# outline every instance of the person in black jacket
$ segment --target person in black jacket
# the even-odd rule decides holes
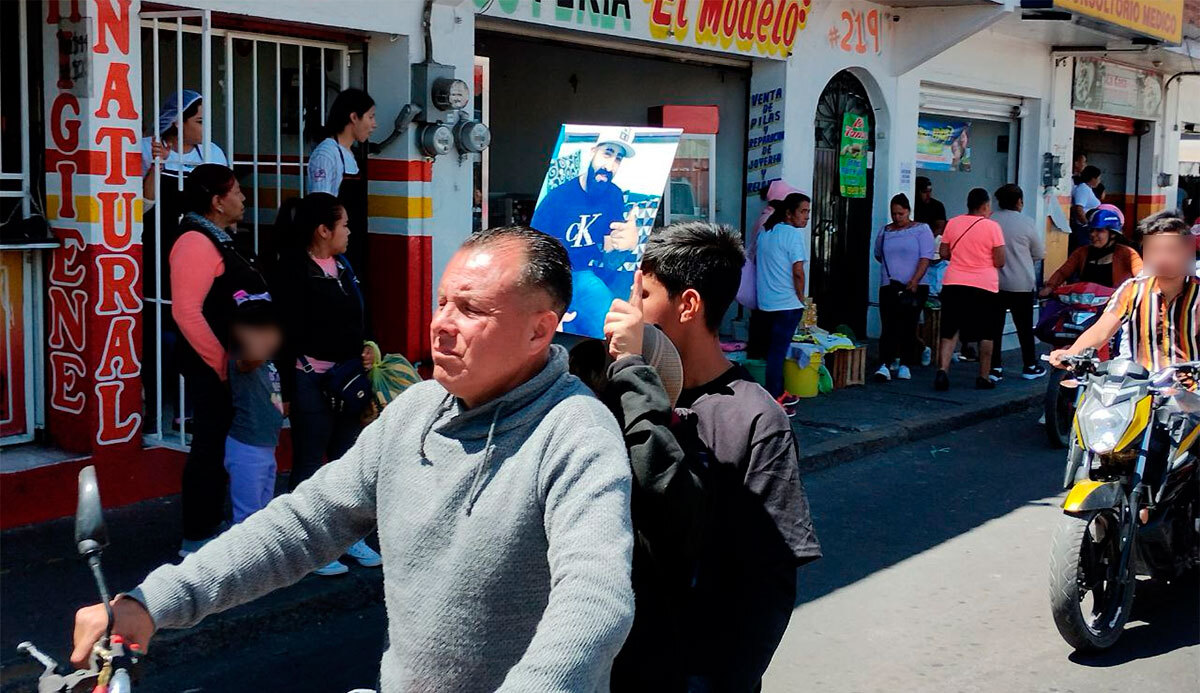
[[[327,193],[313,193],[301,199],[291,198],[280,211],[277,226],[286,230],[271,288],[283,316],[285,338],[280,371],[284,401],[289,403],[293,456],[290,486],[291,491],[314,474],[326,460],[336,460],[352,447],[361,429],[360,412],[348,407],[338,408],[334,392],[340,388],[339,375],[349,370],[347,363],[360,364],[364,372],[373,366],[373,351],[365,345],[367,320],[362,292],[353,270],[344,255],[350,235],[346,210],[337,198]],[[346,553],[368,568],[381,565],[380,555],[361,540]],[[335,575],[347,573],[346,565],[336,560],[315,572],[320,575]]]
[[[615,300],[604,325],[609,345],[589,339],[572,349],[572,371],[589,385],[615,416],[622,429],[633,472],[631,514],[635,538],[632,566],[635,612],[633,627],[614,663],[610,689],[619,693],[627,691],[684,692],[687,686],[685,614],[689,590],[699,557],[706,504],[703,474],[695,436],[688,433],[695,425],[686,412],[674,412],[673,405],[683,385],[682,361],[673,345],[659,329],[643,324],[640,309],[640,273],[635,275],[632,301]],[[613,360],[605,369],[606,358]]]

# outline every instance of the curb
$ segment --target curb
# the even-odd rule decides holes
[[[802,451],[800,455],[800,467],[802,475],[838,466],[863,456],[882,451],[903,443],[917,441],[956,431],[986,420],[1030,409],[1042,403],[1045,394],[1038,392],[984,406],[964,405],[941,414],[936,421],[927,420],[914,423],[898,423],[840,436],[836,439],[817,444]]]

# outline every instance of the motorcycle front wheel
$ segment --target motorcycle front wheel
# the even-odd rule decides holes
[[[1051,371],[1047,384],[1047,389],[1044,398],[1045,431],[1048,443],[1054,448],[1063,449],[1069,444],[1072,433],[1077,401],[1077,390],[1073,388],[1064,388],[1061,383],[1070,375],[1065,371],[1057,368]]]
[[[1110,647],[1119,639],[1128,620],[1134,594],[1134,582],[1131,575],[1126,581],[1119,576],[1121,524],[1116,509],[1106,509],[1079,515],[1063,515],[1055,533],[1051,551],[1050,599],[1054,621],[1063,639],[1077,651],[1097,651]]]

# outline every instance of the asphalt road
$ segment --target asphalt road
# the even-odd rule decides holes
[[[807,476],[806,483],[826,557],[802,570],[799,605],[765,680],[764,691],[868,692],[947,691],[1200,691],[1200,592],[1195,585],[1148,587],[1139,592],[1132,621],[1117,647],[1101,657],[1075,657],[1059,636],[1049,616],[1047,555],[1053,528],[1059,517],[1061,454],[1047,449],[1031,415],[1021,413],[923,442],[909,444]],[[211,649],[167,666],[154,666],[152,652],[140,691],[341,691],[373,685],[386,622],[382,607],[346,611],[285,632],[256,632],[229,646]]]
[[[1137,595],[1131,623],[1116,647],[1101,656],[1079,657],[1062,641],[1050,617],[1048,597],[1048,555],[1053,529],[1060,516],[1062,454],[1048,450],[1030,415],[1013,415],[943,437],[907,445],[809,476],[806,480],[825,557],[801,573],[800,603],[765,679],[764,690],[841,692],[902,691],[990,692],[1033,691],[1086,692],[1148,690],[1180,692],[1200,690],[1200,595],[1195,584],[1144,587]]]

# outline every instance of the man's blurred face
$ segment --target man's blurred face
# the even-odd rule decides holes
[[[918,199],[924,203],[928,203],[932,198],[932,186],[925,187],[925,189],[918,191]]]
[[[1143,237],[1143,260],[1147,272],[1155,277],[1173,279],[1193,274],[1195,270],[1195,241],[1193,236],[1176,234],[1157,234]]]
[[[550,307],[550,298],[543,292],[524,289],[518,286],[522,270],[527,260],[526,250],[521,242],[501,240],[491,244],[458,250],[448,263],[438,288],[438,307],[432,318],[430,332],[435,379],[451,393],[473,406],[489,401],[517,384],[514,380],[537,359],[544,359],[559,318]]]
[[[592,149],[593,156],[589,166],[587,179],[589,183],[600,182],[612,182],[624,158],[623,152],[620,148],[610,144],[605,144]]]

